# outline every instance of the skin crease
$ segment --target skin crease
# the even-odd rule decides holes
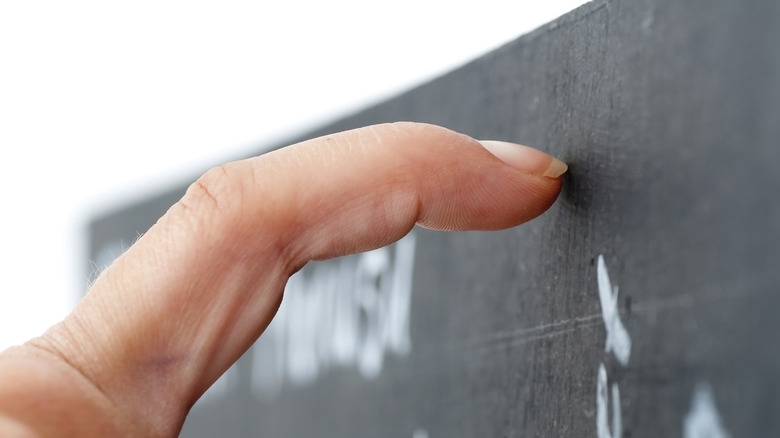
[[[325,259],[384,246],[403,237],[416,224],[438,230],[495,230],[515,226],[541,214],[553,203],[560,190],[560,178],[549,178],[518,170],[495,157],[474,139],[436,126],[411,123],[396,123],[368,127],[311,140],[247,160],[231,163],[213,169],[203,175],[154,227],[103,273],[71,315],[38,338],[0,353],[0,437],[176,437],[192,404],[264,331],[278,308],[287,278],[311,260]]]

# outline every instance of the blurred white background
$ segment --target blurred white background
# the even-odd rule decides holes
[[[584,0],[515,1],[485,0],[475,2],[396,0],[382,4],[349,0],[295,2],[147,0],[113,2],[94,0],[0,1],[0,197],[2,204],[0,219],[0,350],[36,335],[65,316],[85,290],[86,224],[91,215],[173,186],[214,165],[256,151],[260,146],[295,135],[420,84],[487,52],[579,6]]]

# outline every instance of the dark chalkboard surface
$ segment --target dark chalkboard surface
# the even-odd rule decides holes
[[[571,164],[559,201],[539,219],[510,231],[487,233],[440,233],[417,229],[397,245],[365,254],[312,264],[290,282],[281,313],[263,337],[198,403],[184,426],[183,437],[619,437],[780,437],[780,201],[780,2],[712,0],[597,0],[435,81],[301,138],[385,121],[412,120],[440,124],[481,139],[504,139],[541,147]],[[152,224],[183,191],[183,187],[93,221],[90,259],[103,264]]]

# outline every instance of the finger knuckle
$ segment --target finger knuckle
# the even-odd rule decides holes
[[[211,222],[217,219],[221,223],[237,215],[237,208],[240,207],[243,194],[243,183],[236,169],[234,164],[230,163],[210,169],[189,186],[185,194],[178,203],[180,208],[196,219],[198,223]]]

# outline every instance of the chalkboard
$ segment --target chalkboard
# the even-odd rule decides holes
[[[597,0],[459,69],[407,93],[304,136],[309,137],[385,121],[412,120],[440,124],[482,139],[503,139],[541,147],[570,164],[560,199],[546,214],[531,223],[503,232],[441,233],[418,229],[395,246],[359,255],[309,265],[289,284],[281,313],[257,344],[197,403],[184,427],[182,437],[623,437],[739,437],[780,436],[780,210],[780,184],[780,2],[712,0]],[[95,219],[91,224],[91,261],[102,265],[128,245],[179,197],[188,181],[179,188]]]

